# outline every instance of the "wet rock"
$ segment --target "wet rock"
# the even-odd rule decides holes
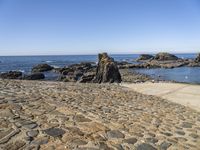
[[[118,130],[110,130],[112,131],[108,131],[107,134],[108,138],[123,138],[126,136]]]
[[[42,73],[32,73],[34,74],[26,75],[22,78],[25,80],[38,80],[46,78],[44,77],[46,76]]]
[[[185,133],[186,132],[182,131],[179,130],[175,132],[180,135],[185,135]]]
[[[151,145],[146,143],[143,143],[139,145],[136,149],[137,150],[158,150],[156,148]]]
[[[137,61],[144,61],[153,59],[155,57],[152,55],[147,54],[143,54],[138,57],[140,58],[137,58]]]
[[[27,128],[28,129],[32,129],[37,127],[37,123],[29,120],[25,120],[21,119],[23,120],[18,120],[16,123],[15,121],[15,125],[20,128],[21,127]]]
[[[26,132],[27,136],[32,137],[36,137],[39,133],[39,131],[37,130],[30,130],[32,131],[28,131],[27,134]]]
[[[105,82],[113,83],[115,82],[120,83],[122,81],[121,78],[120,71],[119,73],[118,67],[116,63],[113,58],[110,57],[106,54],[108,53],[101,53],[103,54],[99,54],[98,59],[99,59],[97,68],[96,75],[94,81],[94,82],[101,83],[107,83]]]
[[[166,53],[160,53],[156,54],[156,56],[154,58],[155,60],[162,61],[174,60],[178,60],[178,57],[172,54]]]
[[[162,142],[160,146],[160,150],[167,150],[172,144],[165,141],[163,142]]]
[[[125,143],[131,144],[135,144],[137,141],[137,139],[136,138],[129,138],[122,141]]]
[[[5,79],[20,79],[22,76],[22,72],[18,71],[8,71],[10,72],[2,73],[0,74],[0,78]]]
[[[32,72],[41,72],[50,71],[54,68],[53,67],[47,64],[39,64],[37,65],[32,68]]]
[[[58,128],[48,128],[50,129],[43,130],[45,134],[46,132],[46,134],[51,136],[54,137],[62,137],[65,133],[66,132],[62,129]]]

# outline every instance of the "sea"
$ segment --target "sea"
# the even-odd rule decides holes
[[[5,72],[13,70],[17,70],[23,72],[24,74],[28,74],[31,72],[31,68],[37,64],[46,63],[53,66],[58,68],[60,67],[69,66],[67,65],[83,62],[90,62],[97,63],[98,59],[98,55],[64,55],[58,56],[60,55],[57,55],[53,56],[0,56],[0,72]],[[158,78],[164,80],[174,80],[172,81],[191,83],[200,84],[200,68],[198,67],[180,67],[182,68],[165,69],[161,68],[153,69],[133,69],[133,72],[134,71],[152,76],[154,78]],[[126,61],[132,63],[136,63],[134,60],[139,57],[139,54],[118,54],[116,55],[110,55],[117,61]],[[196,54],[190,53],[192,54],[174,54],[177,56],[181,58],[187,58],[191,59],[196,57]],[[57,73],[47,72],[45,75],[47,80],[53,80],[57,78]]]

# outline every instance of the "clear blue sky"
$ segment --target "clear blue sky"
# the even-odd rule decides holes
[[[12,55],[59,54],[95,54],[102,51],[106,51],[110,53],[142,53],[146,52],[153,53],[159,51],[165,51],[177,53],[180,52],[195,52],[200,51],[200,0],[0,0],[0,55]]]

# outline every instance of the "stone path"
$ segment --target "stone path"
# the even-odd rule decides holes
[[[145,82],[147,83],[137,84],[123,84],[123,86],[130,88],[138,92],[149,95],[154,95],[169,100],[173,102],[178,103],[196,110],[199,111],[200,111],[200,85],[196,85],[177,83],[161,83],[163,82],[157,83],[149,83]]]
[[[18,81],[0,80],[0,149],[7,150],[18,150],[22,149],[31,150],[39,149],[46,150],[61,150],[65,149],[70,150],[74,149],[77,150],[138,150],[174,150],[191,149],[198,150],[200,146],[200,113],[189,108],[152,96],[143,95],[126,88],[121,87],[117,85],[82,84],[51,82],[27,81]]]

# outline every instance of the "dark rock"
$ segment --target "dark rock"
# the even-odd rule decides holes
[[[25,80],[38,80],[45,79],[45,75],[42,73],[32,73],[34,74],[26,75],[22,78]]]
[[[107,134],[108,138],[123,138],[126,136],[118,130],[110,130],[112,131],[108,131]]]
[[[30,130],[32,131],[28,131],[27,134],[26,132],[27,136],[31,137],[35,137],[39,134],[38,130]]]
[[[185,132],[181,130],[176,131],[176,133],[180,135],[185,135]]]
[[[195,59],[195,62],[200,62],[200,52]]]
[[[93,79],[93,75],[89,74],[88,73],[92,72],[95,67],[91,64],[93,63],[84,62],[86,63],[74,64],[73,64],[67,67],[61,68],[60,67],[59,72],[61,75],[58,79],[59,81],[70,82],[74,82],[78,81],[83,83],[88,82],[89,82]]]
[[[20,79],[22,76],[22,72],[18,71],[8,71],[10,72],[2,73],[0,74],[0,78],[7,79]]]
[[[62,137],[62,135],[66,133],[65,132],[63,129],[57,128],[50,128],[43,131],[48,135],[49,135],[53,137]]]
[[[143,143],[139,145],[136,149],[137,150],[158,150],[156,148],[151,145],[146,143]]]
[[[160,53],[156,54],[156,56],[154,58],[155,60],[162,61],[174,60],[178,60],[178,57],[172,54],[166,53]]]
[[[98,59],[99,59],[97,68],[96,75],[94,81],[94,82],[99,83],[107,83],[105,82],[113,83],[115,82],[120,83],[122,81],[121,78],[120,72],[119,72],[117,64],[114,60],[114,59],[108,56],[107,53],[101,53],[103,54],[99,54]]]
[[[152,55],[147,54],[144,54],[140,55],[140,57],[136,60],[139,61],[144,61],[153,59],[155,57]]]
[[[85,83],[92,82],[95,76],[95,73],[88,73],[84,74],[80,79],[79,82],[81,83]]]
[[[54,68],[53,67],[47,64],[39,64],[37,65],[32,68],[32,72],[41,72],[50,71]]]
[[[30,124],[25,124],[22,126],[28,129],[33,129],[37,127],[37,124],[35,123],[28,123]]]
[[[165,142],[162,142],[160,146],[160,150],[166,150],[173,144],[163,141]]]
[[[137,140],[136,138],[129,138],[127,139],[126,139],[122,142],[130,144],[134,144],[138,141]]]

